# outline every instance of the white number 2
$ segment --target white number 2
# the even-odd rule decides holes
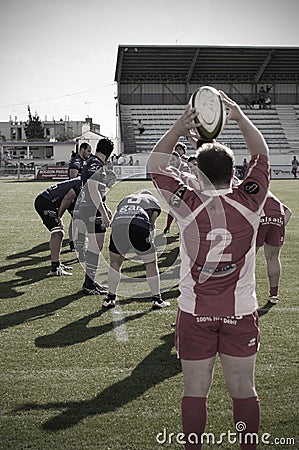
[[[220,237],[220,241],[215,245],[211,248],[207,255],[207,262],[229,262],[233,259],[231,253],[225,254],[222,252],[230,245],[232,240],[232,236],[230,232],[223,228],[217,228],[212,230],[207,234],[206,239],[211,241],[215,241],[217,237]]]

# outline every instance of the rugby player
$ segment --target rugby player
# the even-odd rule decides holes
[[[85,161],[90,157],[91,153],[91,147],[89,143],[85,142],[80,144],[79,151],[71,159],[68,166],[68,173],[69,179],[75,178],[81,175],[82,168]],[[72,218],[69,224],[69,243],[70,251],[75,251],[75,248],[72,235]],[[72,211],[70,211],[70,212],[72,216]]]
[[[259,316],[260,316],[267,312],[273,305],[278,303],[279,297],[279,285],[281,273],[281,265],[280,256],[281,248],[284,242],[285,236],[285,228],[292,214],[291,210],[270,192],[269,192],[264,206],[257,236],[257,252],[263,245],[267,267],[267,271],[269,283],[269,298],[267,303],[263,307],[258,310]]]
[[[114,146],[113,142],[107,138],[102,138],[98,143],[96,148],[95,155],[90,156],[86,161],[82,168],[81,175],[83,185],[82,194],[78,200],[79,215],[81,220],[84,222],[88,236],[88,247],[85,253],[85,279],[83,285],[83,294],[88,295],[107,294],[108,292],[106,287],[99,284],[95,281],[95,278],[98,265],[99,255],[103,247],[106,230],[109,225],[112,214],[105,203],[106,195],[106,177],[105,166],[113,150]],[[78,250],[80,255],[80,248]]]
[[[170,303],[162,300],[160,292],[160,280],[157,262],[157,257],[155,247],[152,241],[152,235],[155,228],[155,222],[161,212],[160,204],[156,198],[148,191],[140,191],[126,197],[119,203],[111,224],[112,227],[109,246],[110,264],[108,275],[108,286],[109,292],[107,297],[103,303],[103,308],[111,308],[115,307],[117,288],[119,284],[121,275],[121,267],[125,259],[126,254],[131,251],[138,255],[145,265],[147,279],[151,292],[153,304],[153,309],[159,309],[167,307]]]
[[[49,187],[38,195],[35,200],[35,209],[40,216],[44,224],[51,234],[50,241],[51,265],[51,269],[47,276],[51,276],[72,275],[67,271],[73,268],[66,266],[60,262],[60,257],[62,242],[64,234],[62,219],[63,214],[67,209],[71,210],[81,190],[81,179],[78,177],[69,180],[58,183]]]
[[[205,429],[207,414],[207,397],[212,381],[216,355],[219,353],[224,378],[233,402],[234,423],[244,422],[246,429],[238,433],[241,449],[257,449],[256,443],[246,444],[243,440],[245,433],[258,433],[260,416],[259,401],[254,383],[254,367],[259,344],[259,333],[254,274],[255,270],[256,238],[261,213],[267,194],[269,183],[268,147],[262,135],[237,104],[221,91],[222,100],[229,110],[228,119],[236,121],[247,145],[251,158],[245,179],[240,186],[232,187],[234,160],[233,152],[227,147],[216,142],[203,144],[197,154],[197,164],[202,176],[200,180],[203,191],[199,192],[187,186],[171,169],[167,168],[172,149],[181,136],[194,137],[196,110],[188,104],[184,113],[163,136],[154,148],[148,162],[148,169],[160,193],[169,205],[180,230],[180,252],[181,260],[179,308],[176,324],[175,343],[182,364],[184,383],[184,391],[182,401],[182,423],[187,449],[201,449],[201,437]],[[190,443],[188,436],[198,436],[198,442],[194,445]]]

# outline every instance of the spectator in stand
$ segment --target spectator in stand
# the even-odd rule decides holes
[[[269,283],[269,296],[268,303],[259,310],[259,315],[263,314],[271,307],[278,302],[279,286],[281,271],[280,253],[285,237],[285,228],[291,216],[291,210],[285,205],[281,203],[279,199],[269,192],[264,206],[256,240],[257,252],[263,245],[267,266],[267,271]]]
[[[186,450],[201,449],[201,439],[205,429],[207,417],[207,396],[211,386],[216,356],[219,352],[224,378],[233,402],[234,424],[244,423],[243,431],[238,429],[241,450],[256,449],[257,443],[245,444],[245,433],[258,435],[260,416],[259,402],[254,382],[254,371],[260,336],[258,325],[257,304],[255,289],[255,260],[256,252],[255,241],[261,213],[267,194],[269,183],[269,170],[268,147],[262,135],[237,104],[220,91],[225,106],[229,108],[228,120],[236,121],[248,147],[251,157],[245,179],[240,186],[231,187],[234,170],[234,156],[229,148],[217,142],[203,145],[197,154],[197,163],[202,176],[203,191],[199,193],[187,187],[168,166],[170,155],[176,142],[182,136],[194,135],[193,129],[197,126],[194,121],[197,111],[189,105],[183,113],[155,146],[148,160],[148,169],[156,186],[175,216],[180,230],[180,252],[182,261],[179,286],[180,294],[175,336],[176,348],[182,364],[184,384],[184,392],[182,400],[182,422]],[[196,436],[198,441],[193,445]]]
[[[145,129],[144,124],[143,126],[142,122],[140,118],[138,122],[138,127],[139,135],[142,135],[144,133]]]
[[[62,218],[65,211],[70,208],[77,198],[81,190],[81,179],[78,177],[51,186],[38,195],[35,200],[35,208],[42,220],[44,224],[51,234],[50,241],[51,265],[51,269],[47,276],[56,276],[71,275],[71,273],[67,271],[73,268],[66,266],[60,262],[60,257],[62,242],[64,234]]]
[[[292,161],[291,162],[292,167],[291,171],[292,175],[293,173],[294,179],[297,178],[298,162],[297,158],[295,157],[297,156],[294,156]]]
[[[245,157],[242,164],[242,179],[244,178],[246,170],[247,170],[248,164],[247,160]]]
[[[125,165],[126,163],[126,159],[121,152],[117,157],[117,165]]]
[[[90,157],[91,153],[91,145],[85,142],[80,144],[78,153],[72,152],[71,159],[68,166],[68,171],[69,179],[72,179],[82,175],[81,173],[84,162]],[[72,228],[73,222],[71,218],[69,226],[69,245],[70,251],[75,251],[75,245],[74,247]],[[74,210],[70,210],[71,217],[72,216]]]
[[[129,166],[133,166],[134,165],[134,161],[132,156],[130,156],[128,164]]]

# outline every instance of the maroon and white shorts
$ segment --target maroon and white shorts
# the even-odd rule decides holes
[[[271,246],[279,247],[283,245],[284,241],[285,231],[284,217],[282,216],[275,218],[271,218],[272,222],[268,223],[260,223],[257,236],[256,243],[256,247],[261,247],[265,243]]]
[[[180,359],[187,360],[200,360],[210,358],[216,355],[218,352],[227,355],[237,357],[247,357],[253,355],[258,351],[260,339],[260,334],[258,324],[258,316],[256,311],[249,315],[237,317],[194,316],[179,309],[177,318],[175,334],[175,343],[177,352]]]

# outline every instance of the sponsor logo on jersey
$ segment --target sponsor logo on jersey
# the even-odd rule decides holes
[[[251,338],[248,343],[248,347],[254,346],[256,343],[256,337],[252,338]]]
[[[260,223],[262,225],[266,225],[268,224],[280,226],[284,225],[284,219],[281,217],[275,217],[263,216],[262,218],[261,216]]]
[[[258,193],[260,189],[258,184],[257,183],[253,181],[250,181],[244,184],[244,190],[249,194],[256,194]]]
[[[170,199],[170,205],[174,206],[175,207],[179,207],[181,203],[181,201],[187,188],[186,186],[181,186],[172,196]]]
[[[206,275],[208,275],[214,277],[221,277],[229,275],[235,271],[237,267],[236,264],[230,264],[230,265],[223,267],[215,268],[211,268],[203,266],[199,266],[197,270]]]

